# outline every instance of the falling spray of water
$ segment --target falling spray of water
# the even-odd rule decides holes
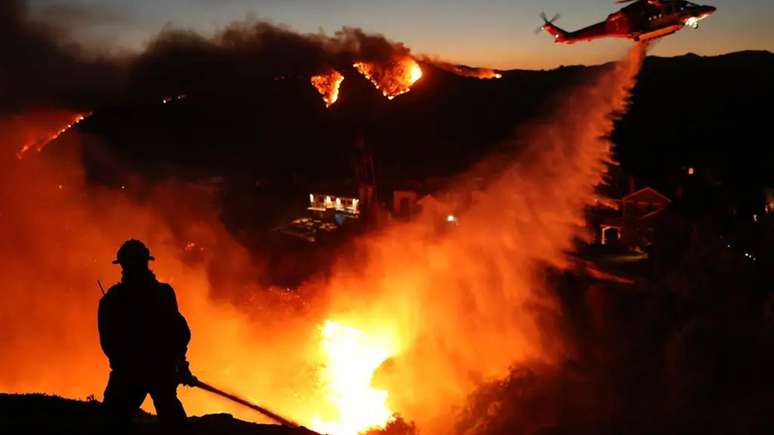
[[[395,227],[364,242],[367,261],[353,270],[351,264],[341,266],[326,285],[333,296],[332,315],[363,331],[388,330],[399,338],[401,352],[376,371],[375,381],[388,390],[391,409],[416,422],[424,433],[449,433],[453,419],[450,414],[481,381],[505,376],[511,364],[538,361],[548,363],[560,360],[564,351],[563,338],[551,328],[551,319],[560,315],[557,304],[546,290],[542,274],[545,266],[568,267],[565,254],[573,248],[574,239],[584,236],[584,209],[591,203],[596,186],[602,182],[613,149],[609,140],[616,117],[623,113],[646,51],[644,46],[635,47],[627,58],[606,70],[595,80],[562,96],[561,108],[537,127],[519,131],[514,139],[527,143],[516,156],[498,158],[511,162],[493,172],[491,164],[483,164],[471,175],[488,177],[488,185],[477,194],[473,205],[458,215],[459,226],[440,236],[436,233],[439,217],[425,214],[416,222]]]

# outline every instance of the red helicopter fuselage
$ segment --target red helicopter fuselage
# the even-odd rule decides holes
[[[626,38],[635,41],[646,41],[662,37],[676,32],[686,26],[698,28],[698,22],[712,14],[716,11],[716,7],[704,5],[697,5],[687,1],[677,0],[671,1],[639,0],[612,14],[604,21],[573,32],[568,32],[556,26],[550,21],[546,21],[542,29],[553,36],[556,43],[570,44],[582,41],[589,41],[602,38]]]

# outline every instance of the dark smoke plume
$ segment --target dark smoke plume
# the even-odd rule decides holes
[[[212,38],[205,38],[193,32],[181,30],[163,31],[133,63],[131,84],[133,90],[154,96],[166,93],[183,92],[193,93],[202,92],[224,95],[248,92],[259,87],[258,83],[265,80],[286,79],[308,81],[309,77],[332,68],[342,71],[352,71],[352,64],[357,61],[389,61],[393,56],[409,54],[409,50],[401,44],[392,42],[379,35],[370,35],[357,28],[343,28],[332,36],[318,34],[302,35],[285,28],[262,22],[248,22],[234,23]]]
[[[220,94],[237,94],[253,87],[262,80],[279,78],[308,80],[309,76],[333,68],[348,71],[356,60],[387,61],[393,56],[410,54],[408,49],[379,35],[370,35],[359,29],[343,28],[332,36],[320,34],[301,35],[286,28],[262,22],[249,21],[232,24],[212,38],[206,38],[191,31],[181,30],[163,30],[141,54],[113,57],[92,53],[72,41],[64,29],[30,19],[27,2],[23,0],[7,0],[0,3],[0,56],[4,59],[0,71],[0,96],[5,111],[37,106],[53,105],[82,109],[91,109],[133,96],[158,98],[178,92],[212,92]]]
[[[29,21],[27,2],[21,0],[4,0],[0,5],[0,56],[3,60],[0,69],[0,112],[15,112],[25,108],[40,106],[53,106],[80,109],[86,109],[105,102],[116,96],[125,78],[124,60],[120,59],[106,59],[89,53],[70,41],[62,31],[48,25]]]

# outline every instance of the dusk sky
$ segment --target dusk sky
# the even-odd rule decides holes
[[[620,40],[605,40],[568,46],[554,45],[549,35],[532,33],[541,23],[538,14],[543,10],[549,15],[559,12],[562,16],[557,24],[567,30],[574,30],[601,20],[620,7],[611,0],[394,0],[388,1],[366,0],[30,0],[33,18],[58,23],[83,45],[110,51],[139,50],[165,26],[190,29],[209,35],[237,20],[256,19],[286,25],[301,33],[333,33],[342,26],[360,27],[369,32],[383,34],[392,40],[404,42],[414,53],[431,55],[459,63],[500,68],[551,68],[564,64],[594,64],[616,59],[631,43]],[[718,13],[701,22],[699,30],[685,29],[658,42],[651,53],[658,55],[676,55],[690,52],[709,55],[749,49],[774,50],[774,0],[707,0],[706,4],[718,7]]]

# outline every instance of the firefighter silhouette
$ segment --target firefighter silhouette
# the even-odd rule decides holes
[[[120,283],[112,286],[100,300],[98,314],[98,326],[101,346],[110,363],[111,372],[104,394],[103,406],[112,422],[126,429],[148,393],[150,394],[162,428],[165,432],[179,432],[186,424],[186,413],[177,396],[178,384],[193,385],[195,380],[188,367],[186,353],[191,334],[186,321],[179,311],[174,290],[169,284],[159,282],[149,267],[149,261],[154,260],[148,248],[139,240],[130,239],[121,246],[113,263],[122,266],[122,277]]]

